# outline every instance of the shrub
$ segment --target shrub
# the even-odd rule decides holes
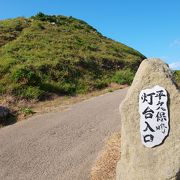
[[[179,87],[180,87],[180,70],[177,70],[173,72],[174,79],[175,79]]]
[[[119,84],[126,84],[130,85],[132,82],[134,77],[134,73],[129,69],[123,69],[125,70],[120,70],[116,72],[114,76],[112,77],[111,81]]]
[[[5,88],[1,83],[0,85],[0,95],[4,93],[5,92]]]
[[[45,21],[47,19],[47,15],[43,14],[45,13],[40,12],[38,13],[34,16],[31,18],[38,20]]]
[[[74,84],[68,83],[66,83],[59,86],[59,92],[63,94],[70,95],[72,95],[76,93],[76,86]]]
[[[43,93],[44,92],[37,87],[34,87],[30,86],[26,89],[26,92],[25,90],[23,96],[28,99],[39,99],[42,95]]]
[[[94,85],[95,89],[102,89],[108,86],[108,82],[105,80],[97,80]]]
[[[32,28],[35,30],[44,30],[45,28],[42,22],[36,21],[34,23],[33,21]]]
[[[14,82],[26,84],[30,85],[39,84],[37,83],[41,80],[40,79],[37,75],[35,71],[36,70],[31,69],[27,67],[23,68],[15,69],[13,73],[12,74],[12,79]]]
[[[43,90],[39,89],[39,87],[35,87],[31,86],[24,87],[19,85],[15,88],[14,86],[13,93],[14,95],[21,98],[29,100],[32,99],[38,100],[39,99],[43,96],[44,92]]]

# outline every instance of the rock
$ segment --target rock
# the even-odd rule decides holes
[[[116,172],[116,179],[119,180],[176,180],[180,179],[180,108],[180,93],[173,81],[172,78],[171,72],[168,66],[159,59],[145,59],[141,64],[135,77],[131,87],[128,91],[127,95],[120,107],[121,119],[122,124],[121,135],[121,158],[117,165]],[[156,146],[152,148],[144,146],[141,141],[140,127],[139,100],[139,95],[141,90],[151,88],[157,85],[163,87],[167,90],[168,94],[169,119],[170,123],[170,127],[169,134],[161,145]]]
[[[2,106],[0,106],[0,124],[6,123],[5,122],[7,118],[10,114],[10,110],[6,107]]]

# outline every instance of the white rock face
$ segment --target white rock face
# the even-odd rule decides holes
[[[121,130],[121,158],[117,165],[116,176],[116,180],[176,180],[180,179],[180,92],[174,84],[172,80],[171,72],[167,65],[158,59],[147,59],[142,62],[137,73],[135,77],[132,85],[128,91],[126,97],[120,107],[122,129]],[[149,89],[151,93],[155,91],[160,88],[163,88],[164,92],[163,93],[167,92],[167,108],[166,105],[166,99],[163,100],[164,104],[161,103],[163,108],[167,110],[168,109],[169,114],[165,114],[167,119],[169,116],[169,130],[164,128],[165,132],[163,136],[161,132],[164,130],[162,129],[158,131],[159,135],[157,133],[155,136],[159,137],[159,140],[155,140],[155,144],[149,143],[144,144],[142,140],[142,135],[147,132],[145,131],[142,133],[139,131],[147,129],[149,132],[149,126],[145,123],[145,119],[140,124],[142,118],[140,114],[142,113],[143,109],[139,108],[139,103],[142,103],[139,98],[142,97],[144,90]],[[151,123],[153,131],[156,127]],[[159,113],[154,111],[156,109],[153,109],[154,113]],[[158,104],[157,99],[155,104]]]
[[[141,91],[139,97],[139,104],[140,122],[141,142],[147,147],[153,147],[158,145],[162,143],[165,138],[168,134],[169,130],[169,120],[167,102],[168,98],[166,90],[158,85],[157,85],[150,89],[146,89]]]

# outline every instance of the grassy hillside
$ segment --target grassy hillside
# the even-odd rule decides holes
[[[37,15],[30,18],[19,18],[0,21],[0,94],[7,94],[15,96],[19,99],[40,99],[46,96],[54,93],[63,95],[64,94],[70,95],[78,93],[82,93],[105,87],[111,82],[126,83],[130,83],[133,77],[134,73],[145,56],[135,50],[120,43],[114,41],[105,37],[92,27],[83,21],[71,17],[59,16],[49,16],[39,12]]]

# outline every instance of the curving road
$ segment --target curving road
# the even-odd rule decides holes
[[[120,117],[118,108],[127,91],[127,87],[126,89],[120,90],[93,98],[70,106],[64,112],[53,112],[41,115],[37,115],[29,119],[4,128],[0,129],[0,179],[3,180],[85,180],[89,179],[89,173],[91,166],[102,147],[105,141],[110,134],[120,129]]]

